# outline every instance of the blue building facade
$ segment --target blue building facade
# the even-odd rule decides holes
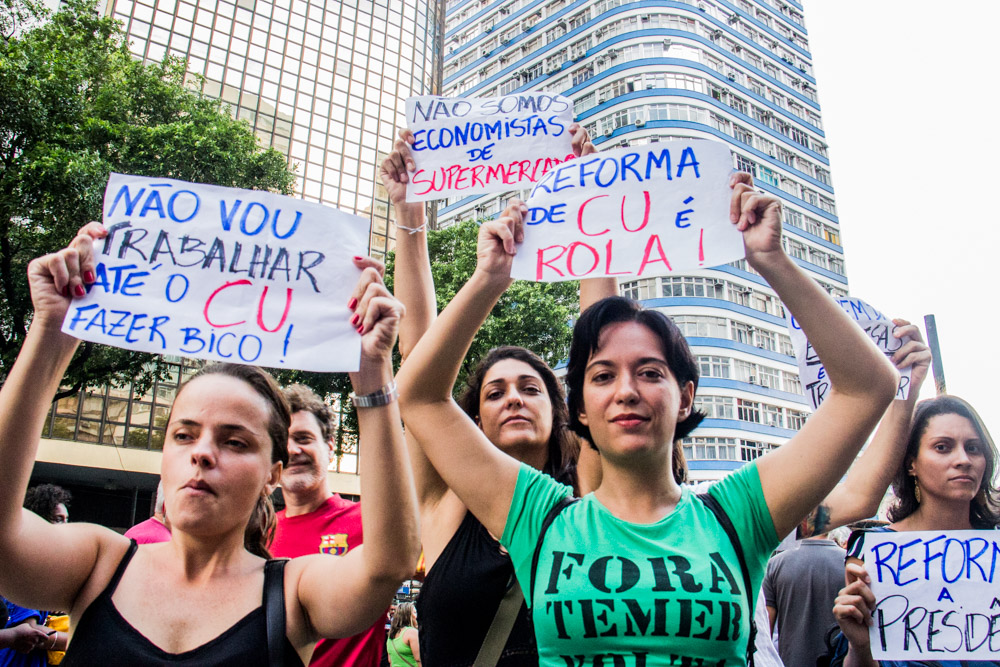
[[[586,127],[598,148],[645,144],[673,138],[707,138],[727,142],[733,150],[733,167],[753,173],[757,187],[781,197],[785,209],[786,251],[832,295],[845,296],[848,288],[827,152],[801,5],[795,0],[452,0],[446,5],[442,94],[488,97],[532,90],[554,91],[572,99],[576,119]],[[709,417],[684,443],[693,479],[715,479],[782,444],[801,427],[811,410],[802,391],[780,300],[757,273],[742,262],[682,275],[620,280],[620,292],[671,316],[688,338],[702,370],[697,404]],[[455,198],[440,203],[437,217],[441,225],[498,213],[509,196],[527,196],[516,192]]]

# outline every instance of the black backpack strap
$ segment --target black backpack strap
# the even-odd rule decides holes
[[[272,559],[265,562],[265,577],[263,597],[263,605],[265,609],[268,662],[269,667],[283,667],[285,654],[284,648],[286,629],[286,616],[283,575],[287,559]]]
[[[748,568],[742,546],[731,520],[718,502],[711,494],[706,493],[696,495],[714,515],[726,533],[736,553],[740,566],[744,583],[745,595],[747,602],[747,613],[749,617],[750,625],[746,658],[747,667],[754,667],[755,642],[757,631],[752,586]]]
[[[549,511],[543,521],[533,554],[530,573],[529,596],[526,601],[530,608],[532,604],[535,581],[535,575],[544,539],[547,532],[554,519],[567,507],[572,504],[578,502],[581,498],[568,496],[563,498],[554,506]]]

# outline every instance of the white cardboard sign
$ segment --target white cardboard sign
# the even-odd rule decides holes
[[[1000,644],[1000,534],[992,530],[957,531],[871,532],[865,534],[862,556],[877,603],[870,632],[872,655],[877,660],[935,659],[940,660],[996,660]]]
[[[654,276],[719,265],[745,257],[742,235],[730,220],[732,162],[728,145],[708,140],[677,140],[606,151],[584,156],[554,168],[535,185],[527,201],[528,212],[524,239],[513,261],[511,276],[540,283],[610,276]]]
[[[406,99],[406,120],[416,142],[410,147],[416,167],[409,175],[407,201],[413,202],[528,188],[555,166],[573,157],[569,128],[573,121],[573,104],[568,98],[550,93],[528,92],[493,98],[451,98],[436,96],[417,96]]]
[[[348,301],[360,274],[351,257],[368,254],[370,221],[322,205],[267,192],[227,188],[167,179],[111,174],[105,193],[103,220],[109,236],[95,244],[97,281],[88,287],[88,295],[72,301],[61,330],[84,340],[146,352],[323,372],[358,370],[360,359],[360,337],[349,321]]]
[[[786,308],[786,318],[799,370],[801,384],[815,411],[822,403],[831,385],[823,365],[798,323]],[[875,344],[889,358],[908,341],[908,337],[897,339],[893,334],[897,328],[892,320],[870,305],[858,298],[834,299],[841,307],[872,339]],[[911,368],[900,369],[900,380],[895,399],[902,400],[908,398]]]

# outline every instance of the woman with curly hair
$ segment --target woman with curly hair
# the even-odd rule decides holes
[[[42,484],[28,489],[24,500],[23,507],[33,512],[50,523],[68,523],[68,506],[72,499],[71,493],[59,486],[51,484]]]

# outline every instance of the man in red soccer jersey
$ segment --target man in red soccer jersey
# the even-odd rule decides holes
[[[362,543],[361,505],[331,492],[327,476],[333,448],[333,412],[310,388],[303,385],[292,385],[283,390],[293,412],[288,440],[289,462],[282,475],[281,484],[286,507],[277,514],[277,529],[270,549],[274,557],[295,557],[318,553],[341,556]],[[384,623],[379,619],[371,627],[357,635],[337,640],[322,640],[317,644],[310,667],[378,667],[385,642]]]

